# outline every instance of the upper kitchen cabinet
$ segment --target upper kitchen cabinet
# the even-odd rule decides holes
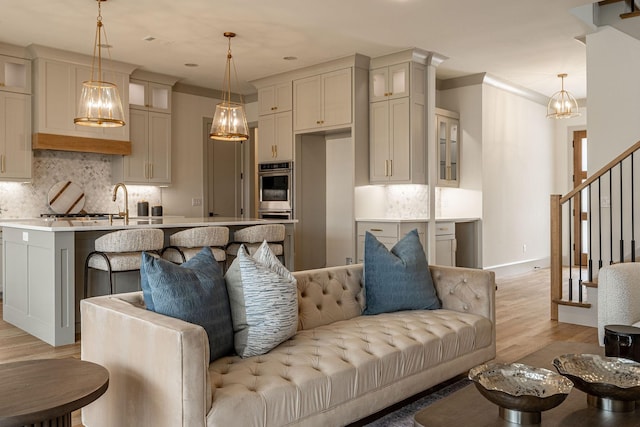
[[[264,87],[258,89],[258,115],[265,115],[283,112],[292,110],[292,81],[287,81],[287,82],[275,84]]]
[[[171,97],[172,85],[134,79],[132,78],[129,83],[129,98],[130,108],[135,108],[158,112],[171,113]]]
[[[29,180],[31,176],[32,153],[31,144],[31,63],[24,49],[0,43],[0,180]]]
[[[0,180],[27,180],[31,178],[32,151],[31,146],[31,95],[0,91],[0,134]]]
[[[352,120],[352,84],[351,68],[349,68],[304,78],[293,81],[294,132],[336,128],[350,124]]]
[[[278,161],[293,161],[293,123],[292,100],[292,81],[289,79],[283,82],[271,83],[264,86],[258,84],[258,110],[259,114],[258,123],[258,162],[262,163]]]
[[[31,92],[31,60],[0,54],[0,91],[30,94]]]
[[[171,109],[172,87],[178,79],[171,76],[142,71],[134,71],[129,86],[131,154],[112,158],[112,176],[113,182],[123,182],[129,184],[154,185],[169,185],[171,181]]]
[[[58,135],[74,137],[103,139],[119,141],[129,141],[129,127],[127,121],[129,114],[129,76],[135,66],[112,61],[103,62],[103,75],[97,77],[117,85],[123,108],[126,125],[122,127],[106,128],[79,126],[74,123],[74,118],[77,117],[78,105],[83,82],[91,79],[91,57],[41,46],[32,45],[28,48],[34,57],[34,132],[36,136],[35,142],[48,135]]]
[[[260,115],[258,121],[258,163],[264,163],[278,161],[293,161],[293,142],[292,115],[292,111],[285,111],[276,114]]]
[[[437,138],[438,175],[437,186],[459,187],[460,169],[459,113],[436,108],[436,122],[435,126]]]
[[[385,66],[370,70],[370,85],[369,89],[370,101],[372,102],[409,96],[410,67],[408,62],[403,63],[390,66]]]
[[[375,184],[423,184],[427,183],[426,162],[426,119],[425,115],[426,93],[426,74],[425,61],[429,53],[413,49],[371,60],[370,85],[370,130],[369,161],[370,183]]]

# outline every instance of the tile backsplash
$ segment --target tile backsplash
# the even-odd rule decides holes
[[[84,211],[94,213],[117,213],[123,206],[123,194],[120,190],[116,202],[112,201],[113,184],[111,177],[111,155],[57,151],[33,151],[32,178],[31,183],[0,182],[0,218],[29,218],[38,217],[43,213],[52,213],[48,205],[48,193],[52,186],[59,181],[71,181],[80,186],[85,194],[85,200]],[[161,190],[157,187],[128,185],[129,201],[129,209],[132,216],[136,214],[136,202],[143,200],[148,201],[150,206],[162,204]]]

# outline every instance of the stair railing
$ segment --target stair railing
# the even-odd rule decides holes
[[[550,212],[550,276],[551,320],[558,320],[558,304],[590,307],[584,296],[584,286],[591,286],[597,278],[597,274],[602,265],[636,260],[635,225],[636,215],[635,202],[635,180],[640,178],[634,175],[634,164],[640,156],[634,155],[640,148],[640,141],[638,141],[566,195],[551,195]],[[576,236],[575,221],[583,221],[581,213],[576,219],[574,211],[582,212],[582,206],[575,206],[582,198],[586,198],[586,231],[581,225]],[[569,275],[566,287],[563,278],[563,265],[567,265]],[[587,251],[587,264],[583,266],[582,257],[583,247]],[[574,251],[577,246],[579,258],[574,260]],[[569,230],[563,231],[563,220],[567,225]],[[616,237],[619,242],[614,244]]]

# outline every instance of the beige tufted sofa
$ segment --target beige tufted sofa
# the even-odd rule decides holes
[[[495,281],[493,272],[460,268],[431,266],[431,273],[444,309],[429,311],[407,311],[363,317],[362,265],[347,266],[297,272],[299,303],[299,329],[297,334],[265,355],[242,359],[236,356],[221,358],[210,364],[208,342],[204,328],[146,310],[141,292],[98,297],[82,301],[82,358],[106,366],[110,373],[109,389],[102,397],[83,410],[83,422],[88,427],[109,426],[329,426],[344,425],[365,417],[493,358],[495,354]]]

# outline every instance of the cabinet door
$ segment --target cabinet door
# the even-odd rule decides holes
[[[163,84],[132,79],[129,82],[129,102],[132,107],[147,109],[150,111],[169,113],[171,112],[171,87]]]
[[[149,112],[148,123],[149,123],[148,140],[149,141],[147,175],[150,183],[157,184],[169,184],[171,180],[171,116],[165,113]]]
[[[411,152],[410,127],[410,113],[409,98],[405,97],[388,101],[389,107],[389,132],[391,159],[388,173],[390,181],[399,182],[405,181],[408,182],[411,178],[411,160],[410,156]]]
[[[436,116],[436,123],[438,158],[438,185],[443,186],[458,186],[459,180],[459,121],[454,118],[442,116]]]
[[[274,85],[262,88],[258,91],[258,114],[260,115],[271,114],[279,112],[288,111],[292,109],[292,85],[290,81],[286,83]]]
[[[341,125],[351,123],[352,119],[351,69],[344,69],[322,75],[322,100],[323,112],[321,120],[321,126],[324,127]]]
[[[32,158],[31,143],[31,95],[7,92],[0,92],[0,122],[3,130],[0,134],[0,179],[30,179]]]
[[[73,120],[77,107],[78,101],[74,99],[75,93],[75,79],[71,64],[41,59],[38,62],[37,79],[35,97],[37,103],[35,107],[36,115],[36,132],[68,135],[73,133]]]
[[[386,101],[375,102],[370,104],[370,180],[372,183],[379,182],[385,182],[389,180],[388,173],[390,154],[389,125],[389,103]]]
[[[388,78],[388,98],[391,99],[408,96],[410,88],[409,84],[410,78],[410,65],[408,62],[389,67]]]
[[[263,115],[259,116],[258,125],[258,163],[262,163],[269,162],[274,160],[276,135],[275,120],[275,115],[270,114],[268,115]]]
[[[409,95],[409,74],[410,64],[406,61],[405,63],[377,68],[370,71],[370,102],[374,102],[386,99],[392,99],[400,97],[404,97]]]
[[[289,160],[293,160],[293,142],[292,119],[292,111],[288,111],[281,113],[275,115],[275,142],[276,148],[275,153],[277,161]]]
[[[31,93],[31,62],[25,59],[12,57],[8,56],[0,55],[0,90],[19,93]]]
[[[294,100],[294,130],[298,131],[300,130],[315,129],[321,125],[321,76],[314,76],[298,80],[293,82]]]
[[[126,183],[136,183],[143,184],[148,182],[148,150],[149,128],[148,121],[149,117],[149,113],[131,108],[129,120],[131,143],[132,151],[130,155],[123,157],[124,167],[122,180]]]

